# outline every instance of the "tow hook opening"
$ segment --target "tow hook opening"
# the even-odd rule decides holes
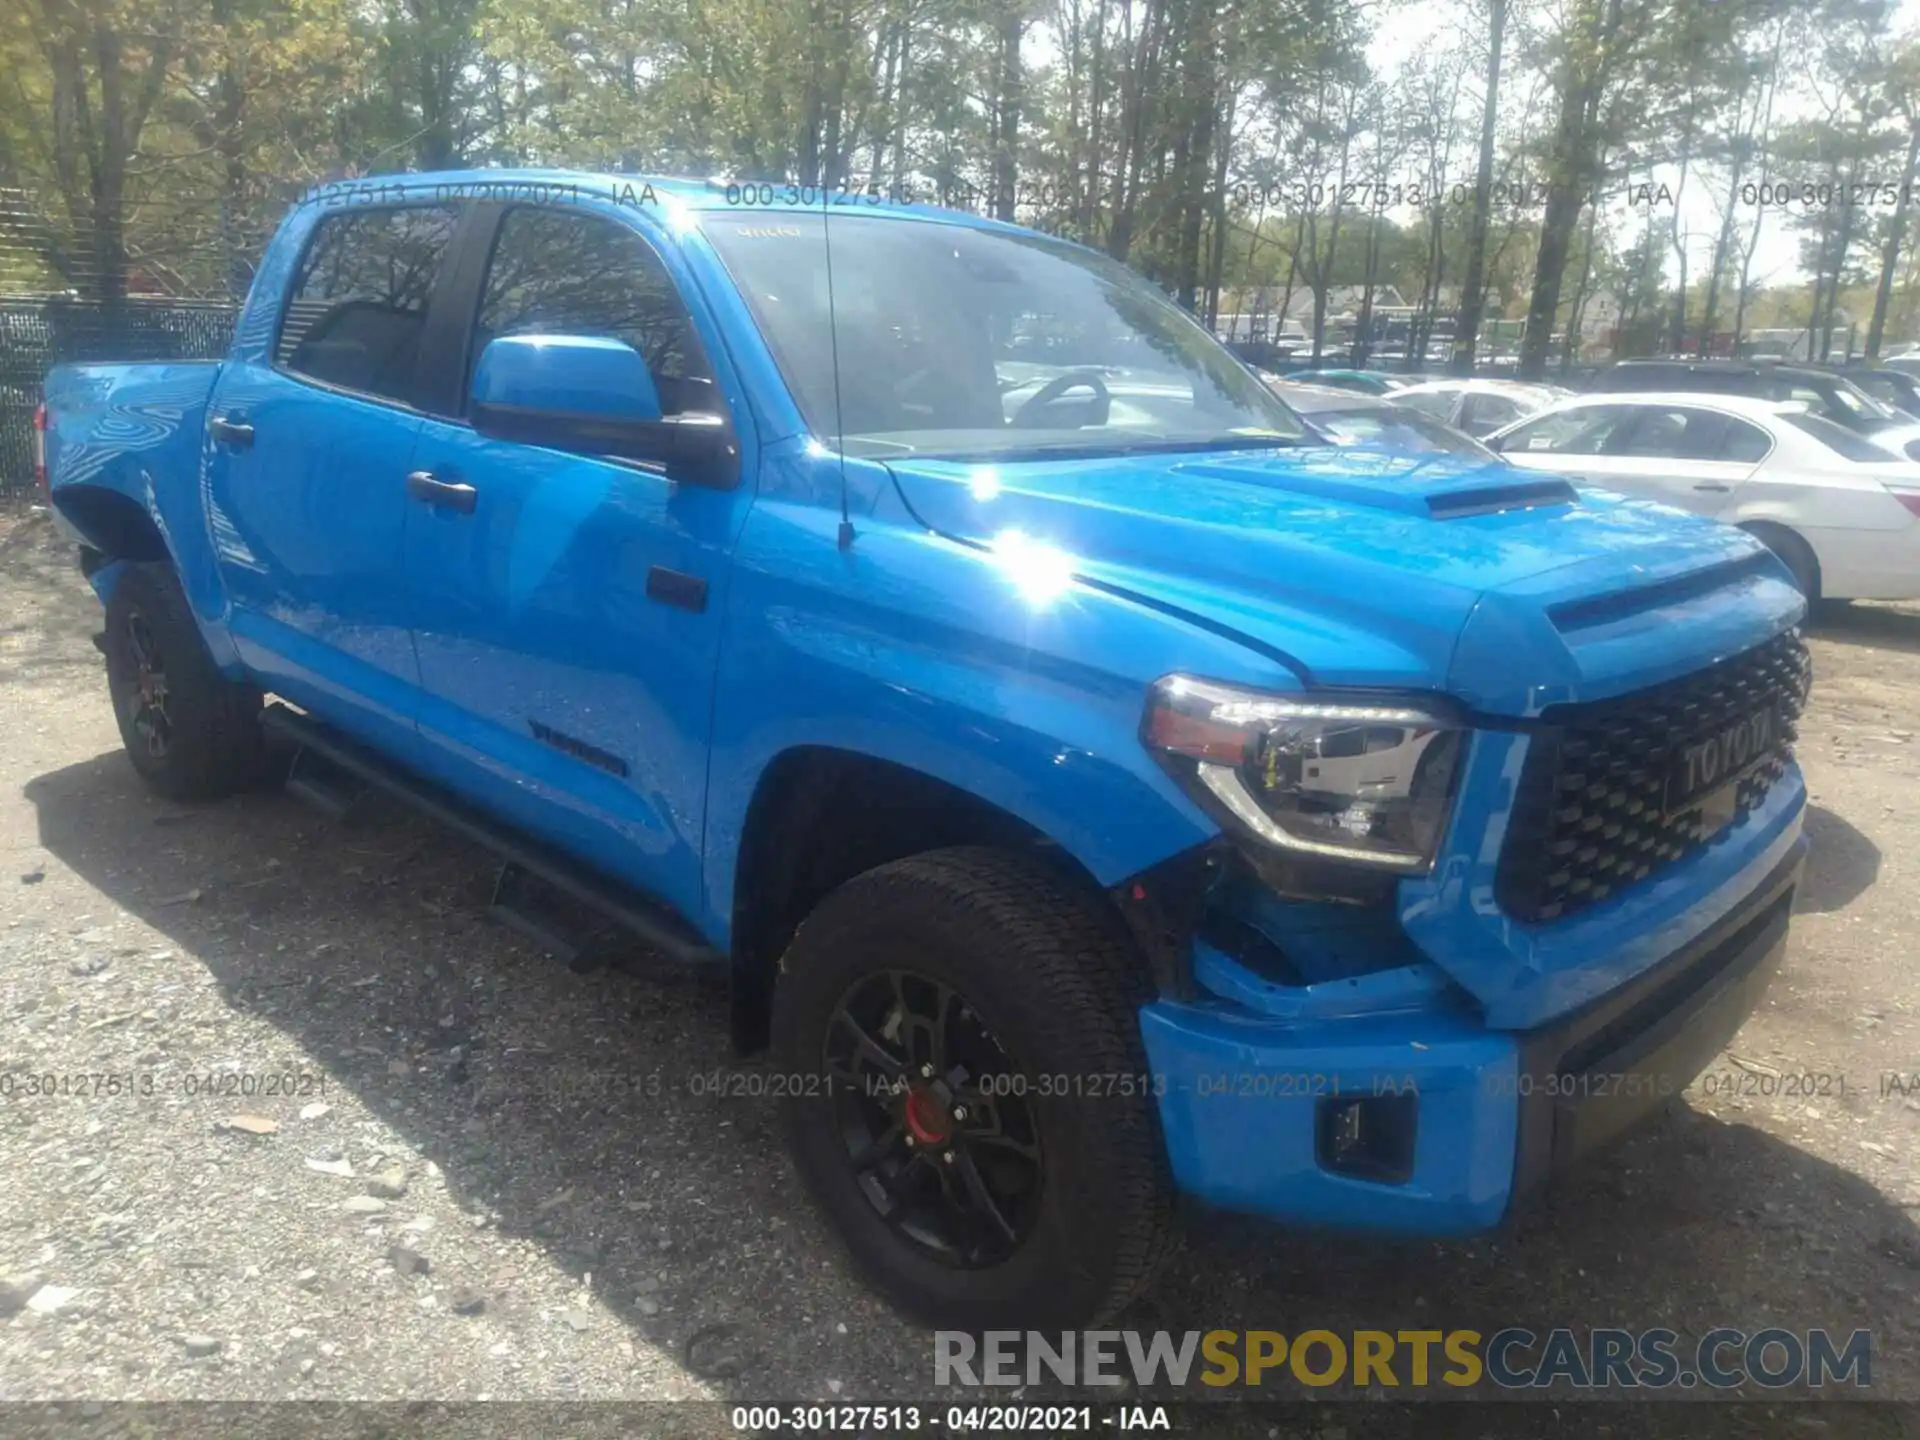
[[[1318,1102],[1316,1120],[1316,1163],[1333,1174],[1385,1184],[1404,1184],[1412,1177],[1418,1116],[1418,1096],[1412,1093],[1359,1097],[1324,1097]]]

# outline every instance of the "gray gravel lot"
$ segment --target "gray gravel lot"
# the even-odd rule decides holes
[[[709,1078],[756,1075],[729,1055],[723,995],[685,979],[571,973],[484,916],[492,866],[466,843],[397,811],[343,829],[278,794],[185,810],[147,795],[122,757],[93,646],[99,609],[42,517],[0,519],[0,1074],[130,1075],[133,1093],[0,1098],[0,1273],[41,1282],[24,1309],[0,1294],[0,1400],[896,1400],[932,1397],[931,1341],[868,1297],[796,1190],[765,1099],[714,1093]],[[1166,1284],[1123,1323],[1168,1329],[1573,1326],[1873,1328],[1877,1394],[1920,1401],[1919,1092],[1883,1094],[1883,1076],[1919,1073],[1920,611],[1857,605],[1817,632],[1815,700],[1803,736],[1815,847],[1785,975],[1714,1070],[1752,1093],[1697,1093],[1510,1232],[1457,1244],[1291,1235],[1250,1223],[1205,1219]],[[1833,1407],[1788,1406],[1754,1433],[1867,1433]],[[279,1093],[189,1093],[190,1076],[284,1076]],[[1341,1406],[1319,1434],[1375,1434],[1364,1407]],[[720,1411],[698,1408],[683,1428],[728,1433]],[[1780,1092],[1801,1075],[1823,1076],[1816,1096]]]

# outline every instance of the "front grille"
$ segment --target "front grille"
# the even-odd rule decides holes
[[[1719,733],[1771,701],[1779,708],[1781,746],[1738,782],[1733,798],[1734,823],[1760,802],[1785,771],[1811,676],[1809,656],[1795,631],[1676,681],[1604,702],[1548,707],[1530,745],[1496,878],[1496,897],[1506,914],[1527,923],[1557,920],[1592,905],[1712,843],[1725,812],[1708,819],[1706,796],[1671,815],[1665,811],[1667,776],[1676,751]]]

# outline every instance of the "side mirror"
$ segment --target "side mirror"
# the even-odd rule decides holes
[[[738,482],[738,448],[724,417],[713,415],[663,416],[659,393],[643,359],[631,345],[613,338],[562,335],[515,335],[490,340],[476,365],[469,400],[469,417],[476,431],[485,436],[589,455],[628,459],[663,468],[668,477],[725,488]]]

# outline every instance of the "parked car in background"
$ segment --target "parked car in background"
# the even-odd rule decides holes
[[[1223,341],[1228,351],[1249,365],[1264,372],[1277,372],[1290,364],[1297,349],[1291,341],[1249,340]]]
[[[1393,399],[1284,380],[1270,381],[1270,386],[1313,430],[1335,445],[1408,454],[1444,454],[1497,463],[1500,457],[1480,441],[1416,409],[1400,405]]]
[[[1559,387],[1495,379],[1451,378],[1418,383],[1394,393],[1395,402],[1409,406],[1472,436],[1485,436],[1541,409],[1569,393]]]
[[[1372,395],[1384,395],[1405,388],[1407,377],[1381,371],[1336,367],[1305,366],[1285,370],[1285,377],[1292,380]]]
[[[1694,392],[1749,396],[1772,401],[1803,403],[1811,413],[1869,437],[1895,455],[1920,461],[1920,424],[1870,395],[1836,372],[1811,366],[1745,361],[1667,359],[1621,361],[1599,376],[1591,388],[1594,393],[1661,393]]]
[[[1858,433],[1810,411],[1801,403],[1699,393],[1590,395],[1568,399],[1491,437],[1489,443],[1513,464],[1654,498],[1738,525],[1759,537],[1780,556],[1808,599],[1920,599],[1920,464],[1901,460]]]
[[[1920,376],[1906,370],[1881,366],[1853,365],[1840,368],[1839,372],[1844,378],[1881,404],[1899,412],[1908,420],[1920,422]]]

